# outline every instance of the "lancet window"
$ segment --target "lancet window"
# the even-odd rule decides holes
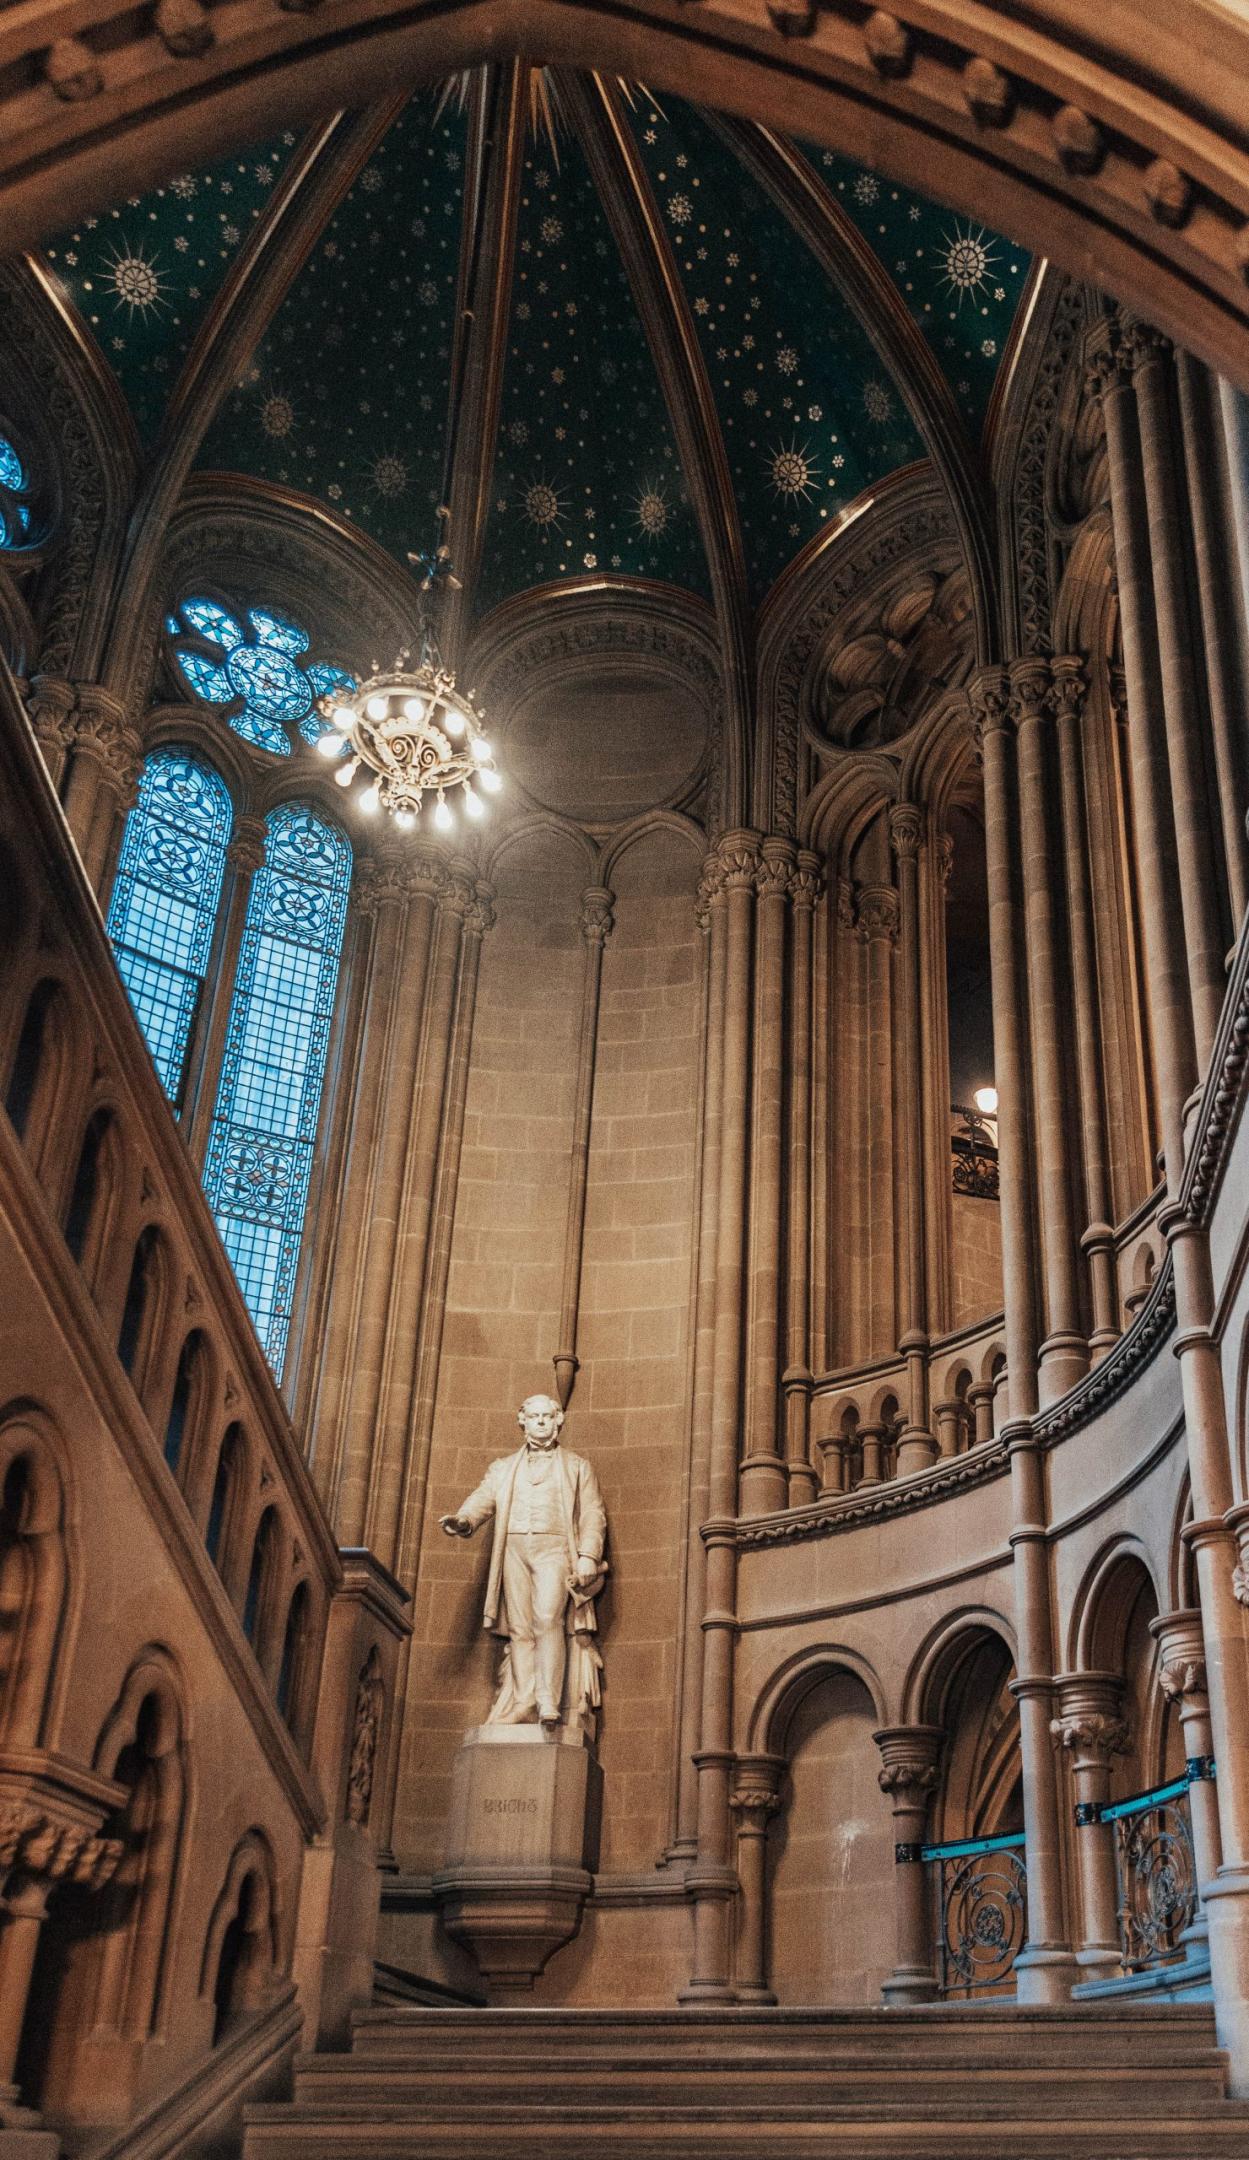
[[[208,961],[218,912],[233,811],[226,785],[210,767],[180,749],[161,749],[148,758],[141,777],[138,801],[128,820],[107,923],[121,973],[167,1095],[175,1104],[180,1099],[190,1035]]]
[[[341,832],[303,805],[287,804],[267,818],[265,858],[253,881],[238,966],[205,1172],[205,1188],[269,1362],[279,1377],[284,1359],[318,1123],[351,872],[351,847]]]

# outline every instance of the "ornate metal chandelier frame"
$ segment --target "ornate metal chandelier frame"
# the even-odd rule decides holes
[[[348,695],[340,689],[317,702],[330,730],[320,745],[325,755],[342,759],[333,777],[348,789],[362,768],[371,776],[359,800],[366,813],[382,809],[392,814],[401,830],[413,829],[426,796],[437,794],[434,824],[446,831],[454,820],[445,798],[449,789],[460,789],[460,804],[471,819],[480,819],[486,809],[480,792],[497,793],[502,783],[479,713],[443,663],[432,633],[425,631],[419,666],[409,669],[410,653],[401,651],[394,668],[375,672]]]

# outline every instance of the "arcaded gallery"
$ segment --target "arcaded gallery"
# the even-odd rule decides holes
[[[10,0],[0,43],[0,2160],[1016,2160],[1249,2160],[1249,16],[1231,0],[895,0],[87,0]]]

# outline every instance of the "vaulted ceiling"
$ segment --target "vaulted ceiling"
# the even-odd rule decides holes
[[[931,456],[954,493],[981,493],[980,447],[1028,268],[1027,255],[988,229],[928,203],[863,167],[627,84],[506,65],[397,105],[376,124],[299,141],[290,133],[120,205],[49,244],[46,262],[113,369],[153,457],[170,428],[199,432],[198,465],[302,492],[368,533],[401,560],[432,543],[444,482],[450,382],[463,380],[451,478],[454,550],[476,613],[527,587],[593,575],[659,579],[749,612],[796,556],[893,470]],[[224,384],[204,359],[226,324],[242,361]],[[484,203],[479,252],[465,203]]]

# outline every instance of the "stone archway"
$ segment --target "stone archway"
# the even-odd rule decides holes
[[[986,214],[1020,241],[1114,291],[1226,373],[1249,382],[1249,139],[1243,86],[1249,79],[1249,21],[1205,0],[1173,0],[1150,22],[1148,74],[1142,63],[1140,6],[1112,0],[1093,12],[1079,0],[1038,0],[1018,17],[965,0],[897,0],[889,13],[854,0],[623,0],[314,0],[183,0],[179,8],[135,8],[130,0],[41,0],[0,22],[0,248],[30,246],[55,223],[146,187],[163,174],[259,133],[279,107],[293,122],[394,93],[395,87],[507,55],[625,75],[838,147],[973,216]]]

